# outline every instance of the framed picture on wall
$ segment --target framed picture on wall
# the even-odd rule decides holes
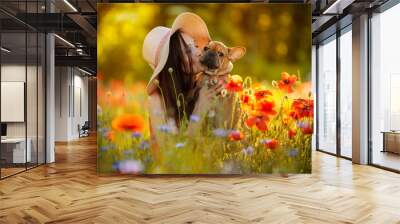
[[[311,10],[309,5],[291,4],[178,4],[133,3],[129,4],[98,4],[98,173],[156,174],[243,174],[288,173],[311,173],[311,136],[313,132],[313,97],[311,91]]]

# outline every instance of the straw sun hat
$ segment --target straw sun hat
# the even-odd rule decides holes
[[[193,38],[199,46],[203,46],[211,40],[207,27],[204,21],[197,15],[193,13],[186,12],[178,15],[172,24],[171,28],[160,26],[153,28],[146,36],[144,40],[142,52],[144,58],[148,63],[153,70],[153,73],[151,77],[147,86],[147,91],[150,95],[157,87],[153,81],[161,71],[166,64],[169,53],[169,46],[170,38],[177,30],[181,30],[182,32],[187,34]]]

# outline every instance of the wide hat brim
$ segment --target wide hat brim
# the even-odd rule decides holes
[[[167,34],[166,39],[163,43],[164,43],[160,48],[160,52],[159,61],[153,71],[153,73],[149,81],[146,89],[148,94],[150,94],[157,89],[157,85],[153,82],[164,67],[167,61],[169,53],[169,45],[171,36],[178,30],[192,37],[195,41],[198,46],[201,47],[207,44],[211,39],[205,22],[198,15],[189,12],[185,12],[177,16],[173,23],[169,33]]]

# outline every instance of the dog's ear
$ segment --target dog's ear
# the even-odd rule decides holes
[[[232,47],[228,48],[228,56],[229,60],[234,61],[238,60],[239,59],[244,56],[245,52],[246,52],[246,48],[242,47]]]

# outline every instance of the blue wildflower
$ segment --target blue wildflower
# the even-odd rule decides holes
[[[246,155],[252,155],[254,151],[254,148],[251,146],[246,147],[248,148],[243,148],[242,151],[243,154]]]
[[[301,128],[309,127],[309,124],[308,123],[303,121],[299,121],[298,123],[297,121],[297,125],[300,129]]]
[[[197,115],[191,115],[190,117],[190,121],[195,122],[199,122],[200,121],[200,117]]]
[[[118,170],[119,168],[119,163],[118,162],[114,162],[112,165],[112,169],[114,170]]]
[[[218,137],[226,137],[229,133],[228,131],[221,128],[218,128],[213,130],[213,134]]]
[[[172,132],[172,127],[168,125],[160,125],[158,128],[158,130],[165,133],[169,133]]]
[[[125,155],[129,155],[133,154],[133,150],[131,149],[127,150],[125,150],[124,153]]]
[[[181,143],[178,143],[174,146],[177,148],[183,148],[184,147],[186,143],[185,143],[179,142]]]
[[[247,151],[249,154],[253,154],[254,150],[255,149],[251,146],[250,145],[247,149]]]
[[[139,147],[140,149],[144,150],[149,148],[150,147],[150,143],[147,141],[141,141]]]
[[[143,166],[142,162],[138,160],[123,160],[125,161],[120,161],[118,165],[118,169],[120,172],[121,173],[125,174],[134,173],[132,174],[140,173],[142,172],[144,167]]]
[[[291,157],[294,157],[298,155],[298,150],[296,149],[291,149],[288,151],[288,155]]]
[[[101,146],[100,148],[100,152],[101,151],[103,152],[108,151],[109,147],[107,146]]]
[[[139,132],[136,131],[132,133],[132,137],[135,138],[139,138],[143,135]]]
[[[271,140],[269,139],[261,139],[260,142],[261,144],[265,144]]]

